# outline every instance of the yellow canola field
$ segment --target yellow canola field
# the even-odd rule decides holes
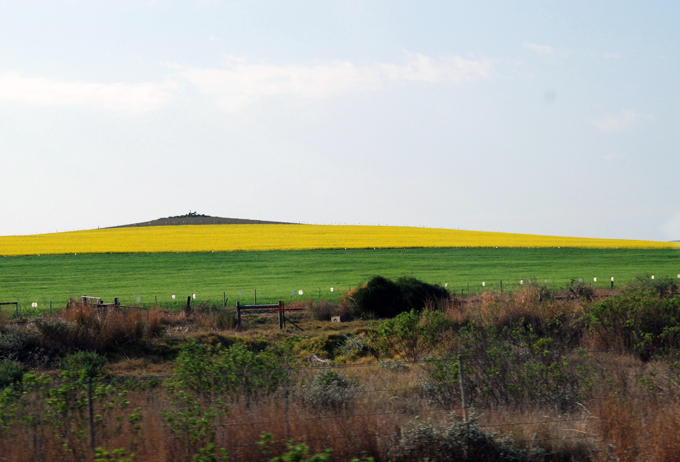
[[[0,237],[0,255],[31,255],[85,253],[187,252],[289,250],[314,249],[431,247],[563,247],[588,248],[638,248],[659,249],[680,248],[680,243],[648,241],[597,239],[441,229],[406,227],[371,226],[301,225],[196,225],[140,227],[105,229],[34,235]]]

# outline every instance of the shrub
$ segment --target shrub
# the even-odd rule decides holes
[[[273,458],[269,462],[327,462],[333,453],[332,449],[326,449],[323,453],[315,454],[308,458],[310,450],[306,444],[295,444],[290,440],[286,445],[288,452]],[[260,435],[260,440],[257,444],[265,456],[269,456],[273,455],[274,437],[272,433],[267,432]]]
[[[63,377],[79,380],[92,379],[102,375],[102,369],[108,362],[106,358],[93,351],[79,351],[79,352],[69,355],[62,359],[61,366]]]
[[[443,314],[435,311],[425,311],[420,313],[413,309],[411,311],[402,313],[393,319],[381,322],[378,331],[378,339],[377,346],[378,350],[385,355],[398,356],[407,361],[415,362],[430,354],[438,344],[438,339],[446,324]]]
[[[286,377],[286,371],[278,357],[270,351],[256,352],[249,351],[244,345],[235,345],[225,348],[220,344],[216,346],[201,344],[194,339],[181,347],[177,360],[175,385],[180,388],[194,391],[203,394],[210,394],[216,392],[231,394],[242,394],[269,393],[275,391]]]
[[[567,289],[569,293],[577,299],[585,299],[589,301],[593,300],[595,295],[595,291],[592,287],[587,285],[581,280],[577,281],[574,279],[572,279]]]
[[[669,298],[661,298],[650,292],[637,292],[623,297],[619,296],[605,300],[587,309],[586,314],[586,319],[590,337],[595,343],[594,347],[608,349],[620,349],[680,348],[678,333],[680,333],[680,296]]]
[[[309,308],[310,317],[315,320],[322,321],[330,321],[331,317],[336,316],[347,316],[351,314],[351,312],[345,304],[327,301],[313,302]]]
[[[317,374],[313,381],[309,384],[305,386],[302,395],[302,399],[304,403],[316,408],[322,408],[338,410],[347,406],[352,402],[358,390],[357,382],[348,378],[340,372],[332,370],[321,370]]]
[[[336,349],[337,354],[350,358],[356,358],[365,353],[371,352],[372,350],[371,342],[369,338],[363,335],[347,335],[342,343]]]
[[[399,462],[406,461],[413,461],[432,462],[441,461],[510,462],[530,460],[531,456],[526,450],[516,448],[512,439],[508,437],[500,438],[493,433],[484,433],[475,418],[465,422],[458,419],[455,415],[451,415],[447,426],[438,426],[427,423],[420,424],[411,429],[403,430],[394,443],[391,450],[394,460]]]
[[[4,361],[0,362],[0,388],[5,387],[19,383],[22,381],[24,373],[23,369],[19,363],[9,360]]]
[[[393,317],[405,311],[412,309],[421,310],[428,302],[448,298],[449,294],[445,288],[423,282],[411,277],[403,277],[393,281],[381,276],[374,276],[365,285],[356,290],[352,297],[352,314],[356,317]]]
[[[196,323],[205,329],[224,330],[236,328],[236,316],[234,312],[230,312],[223,308],[213,308],[209,307],[208,309],[196,310],[194,317]]]
[[[17,327],[3,326],[0,330],[0,359],[6,358],[10,358],[23,360],[28,359],[28,353],[38,347],[39,343],[38,335],[22,327]]]
[[[629,287],[635,290],[639,290],[656,293],[660,297],[674,296],[678,291],[678,284],[676,280],[668,276],[660,276],[653,279],[651,275],[646,273],[644,274],[635,276]]]

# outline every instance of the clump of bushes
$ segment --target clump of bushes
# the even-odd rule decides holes
[[[680,330],[680,297],[665,298],[657,293],[640,291],[623,296],[618,296],[607,299],[590,307],[586,311],[586,319],[588,330],[588,340],[592,343],[591,347],[601,349],[655,349],[659,348],[680,349],[680,339],[677,334]],[[645,356],[652,355],[652,350],[640,352]]]
[[[403,277],[393,281],[381,276],[375,276],[349,296],[351,304],[352,315],[356,317],[378,317],[382,318],[395,316],[403,312],[413,309],[421,310],[428,302],[435,302],[449,298],[449,293],[445,288],[427,283],[411,277]]]

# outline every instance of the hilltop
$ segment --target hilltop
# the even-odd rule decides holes
[[[217,217],[203,214],[199,214],[196,212],[189,212],[188,214],[170,217],[161,218],[149,221],[123,225],[114,226],[104,229],[117,228],[139,227],[162,226],[195,225],[210,225],[233,224],[289,224],[291,223],[282,222],[236,218]]]

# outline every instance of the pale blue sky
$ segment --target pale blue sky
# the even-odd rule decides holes
[[[615,238],[680,239],[680,2],[364,1],[29,1],[18,2],[0,1],[0,235],[36,233],[117,225],[194,211],[219,216],[317,223],[386,224]]]

